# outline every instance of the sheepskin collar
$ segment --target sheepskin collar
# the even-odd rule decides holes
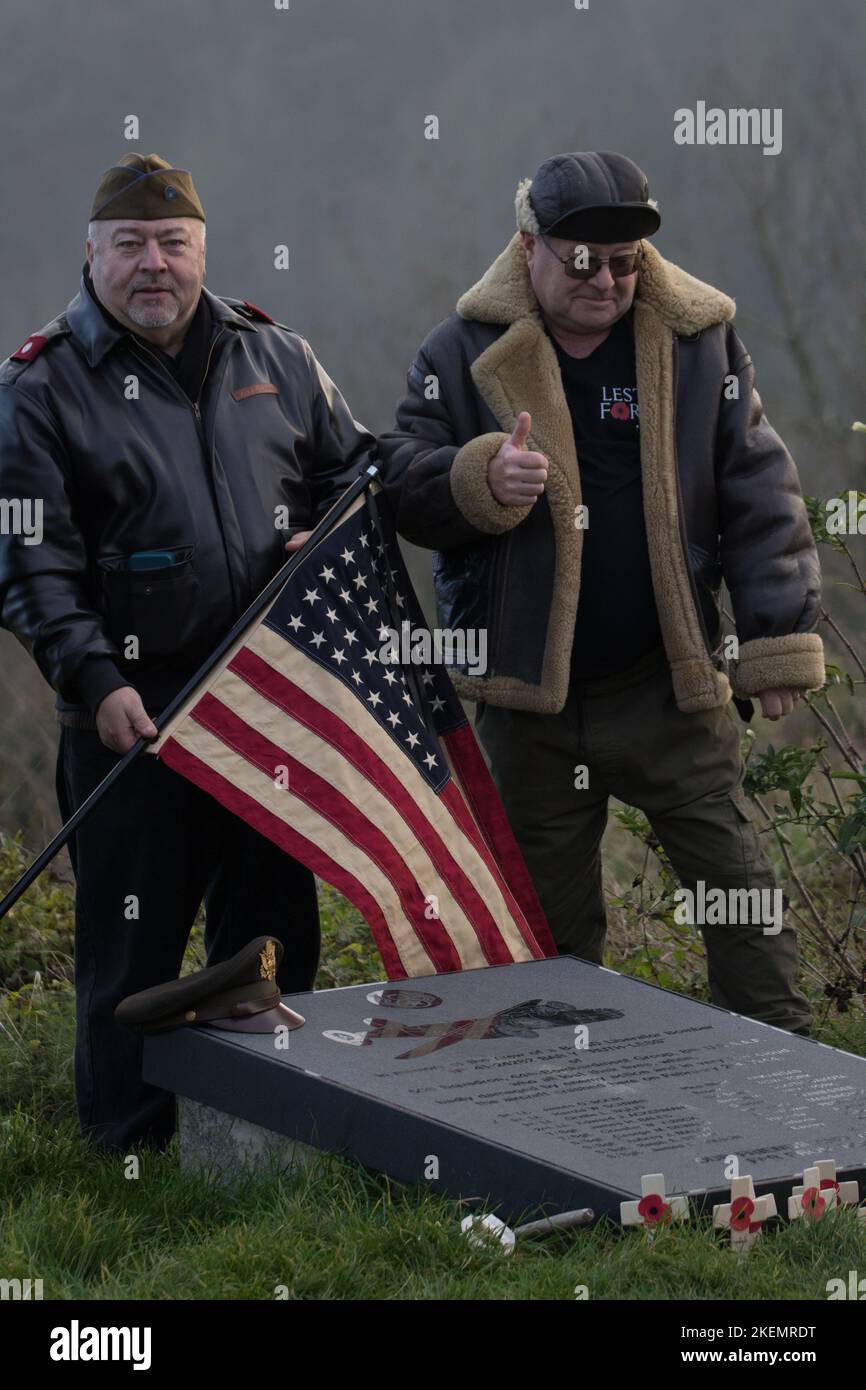
[[[644,253],[635,300],[652,309],[663,323],[677,334],[690,335],[717,323],[733,319],[736,305],[731,298],[664,259],[650,242],[645,240],[640,243]],[[462,318],[500,324],[510,324],[527,317],[540,317],[537,300],[533,291],[519,231],[479,280],[458,299],[457,310]]]

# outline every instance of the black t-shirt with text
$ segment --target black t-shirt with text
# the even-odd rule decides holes
[[[571,357],[551,336],[571,417],[577,455],[583,505],[589,510],[584,523],[580,590],[571,665],[574,677],[598,678],[627,669],[662,641],[651,578],[644,516],[639,441],[639,415],[631,311],[613,326],[606,340],[586,358]]]

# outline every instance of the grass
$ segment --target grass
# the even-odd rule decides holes
[[[142,1156],[139,1178],[125,1177],[125,1160],[84,1152],[69,1118],[49,1129],[21,1111],[3,1120],[0,1187],[4,1193],[1,1256],[3,1277],[42,1278],[46,1297],[64,1299],[514,1299],[574,1299],[577,1286],[585,1286],[591,1299],[825,1299],[828,1281],[866,1265],[866,1237],[851,1213],[839,1212],[817,1224],[793,1223],[766,1234],[747,1260],[732,1254],[706,1223],[661,1232],[650,1245],[643,1232],[623,1232],[606,1221],[591,1230],[558,1234],[539,1242],[521,1242],[509,1258],[492,1249],[473,1250],[459,1231],[460,1207],[430,1193],[408,1190],[335,1157],[325,1158],[315,1169],[280,1178],[268,1175],[230,1187],[182,1171],[171,1156]]]
[[[181,1169],[174,1146],[166,1155],[137,1154],[139,1174],[131,1177],[129,1160],[91,1150],[78,1136],[72,1082],[74,1019],[69,932],[71,887],[46,877],[18,908],[0,954],[5,989],[0,1014],[0,1278],[42,1278],[46,1299],[234,1299],[573,1300],[583,1287],[591,1300],[826,1300],[828,1281],[866,1270],[866,1229],[845,1211],[814,1225],[800,1222],[770,1228],[746,1260],[735,1256],[705,1218],[685,1228],[663,1229],[650,1244],[642,1231],[623,1231],[606,1220],[593,1227],[520,1244],[512,1256],[470,1246],[458,1228],[467,1208],[425,1190],[408,1188],[333,1155],[294,1173],[246,1175],[234,1186]],[[383,977],[366,928],[342,898],[320,884],[324,943],[320,988]],[[866,1018],[860,1010],[830,1016],[825,1007],[817,1037],[866,1055]],[[20,855],[7,841],[0,864],[0,882],[14,875]],[[184,968],[202,964],[201,930],[195,929]]]

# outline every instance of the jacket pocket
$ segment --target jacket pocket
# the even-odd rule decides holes
[[[721,567],[717,552],[711,555],[709,551],[690,541],[688,549],[693,572],[698,579],[705,583],[707,587],[715,591],[720,588],[722,577]]]
[[[761,884],[775,886],[774,872],[764,854],[759,831],[750,801],[742,789],[743,785],[739,784],[729,790],[728,797],[733,809],[734,821],[739,832],[743,879],[746,886],[762,886],[756,882],[756,876],[761,875]]]
[[[175,563],[158,569],[138,571],[128,569],[129,556],[108,557],[99,560],[104,608],[109,632],[123,652],[126,639],[132,636],[139,640],[138,658],[144,664],[180,653],[193,636],[199,586],[189,546],[172,551],[178,558]]]
[[[750,804],[748,798],[742,789],[740,784],[730,789],[728,795],[737,813],[738,819],[745,822],[751,823],[753,818]]]
[[[490,626],[490,572],[493,547],[488,542],[478,546],[457,548],[444,552],[434,552],[432,562],[433,581],[437,608],[437,621],[442,628],[488,630]]]

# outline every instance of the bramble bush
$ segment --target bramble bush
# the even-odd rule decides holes
[[[862,732],[866,719],[862,706],[866,676],[866,652],[824,603],[819,624],[827,652],[837,656],[827,660],[825,686],[802,699],[812,728],[799,744],[768,742],[763,748],[755,730],[748,726],[743,734],[744,787],[786,900],[787,919],[797,925],[802,965],[813,1001],[824,999],[826,1011],[842,1015],[853,1008],[863,1015],[866,996],[866,771],[852,723]],[[642,849],[643,865],[626,889],[608,896],[615,915],[612,934],[616,953],[630,973],[707,999],[702,947],[697,931],[674,921],[676,878],[643,813],[628,807],[613,814]],[[851,578],[832,580],[824,566],[824,589],[843,590],[856,623],[860,602],[866,600],[866,583],[847,536],[827,529],[828,500],[805,497],[812,532],[818,546],[829,549]],[[857,511],[866,514],[866,493],[856,493]],[[859,421],[853,428],[866,433]]]

